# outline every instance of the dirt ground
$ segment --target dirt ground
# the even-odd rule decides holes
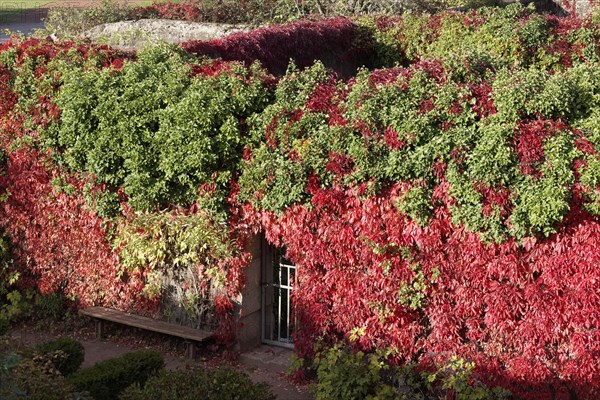
[[[107,337],[103,340],[96,339],[94,327],[92,322],[69,331],[46,329],[40,326],[24,323],[13,328],[7,336],[19,350],[54,339],[60,336],[69,336],[81,342],[85,349],[85,357],[82,367],[89,367],[100,361],[116,357],[135,350],[151,348],[162,353],[165,360],[166,368],[173,369],[183,368],[189,365],[211,367],[222,365],[228,365],[248,374],[254,382],[265,382],[270,386],[277,399],[286,400],[310,400],[314,398],[308,386],[296,385],[287,379],[286,370],[281,364],[286,364],[291,352],[275,348],[263,347],[247,353],[240,354],[208,346],[200,347],[196,357],[193,361],[185,357],[185,346],[182,340],[167,336],[109,324],[107,333]],[[265,354],[271,356],[276,355],[279,359],[279,363],[272,363],[267,358],[261,359]]]

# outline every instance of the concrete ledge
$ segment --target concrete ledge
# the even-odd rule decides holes
[[[208,23],[200,23],[162,19],[143,19],[136,21],[124,21],[99,25],[81,34],[81,36],[96,42],[103,43],[125,50],[139,49],[145,45],[160,40],[170,43],[179,43],[194,40],[209,40],[219,38],[235,32],[242,32],[252,30],[249,26]]]

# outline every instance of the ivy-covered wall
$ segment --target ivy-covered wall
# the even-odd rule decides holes
[[[600,313],[597,291],[600,236],[597,205],[598,95],[600,72],[598,68],[598,24],[591,19],[541,17],[516,5],[503,9],[386,19],[365,19],[358,22],[372,32],[381,66],[397,66],[362,72],[349,81],[341,81],[318,64],[304,71],[290,70],[278,83],[274,101],[255,119],[251,133],[254,137],[242,162],[237,197],[246,219],[265,232],[268,242],[287,248],[287,256],[298,265],[298,284],[294,295],[299,321],[295,344],[297,353],[311,358],[317,342],[329,346],[339,342],[370,352],[384,349],[390,363],[416,363],[424,367],[443,364],[453,354],[475,362],[475,375],[491,386],[500,385],[522,398],[594,398],[597,393],[597,329]]]
[[[173,313],[184,310],[194,325],[204,322],[195,319],[216,315],[217,320],[205,321],[217,329],[224,341],[235,336],[234,304],[243,285],[242,269],[248,262],[243,229],[227,225],[228,206],[225,197],[243,146],[245,119],[268,102],[273,78],[257,66],[247,69],[240,64],[195,60],[176,47],[154,47],[132,57],[103,47],[29,39],[15,39],[0,48],[5,98],[13,101],[4,107],[0,127],[4,155],[2,216],[1,225],[13,242],[14,268],[21,272],[21,284],[35,286],[42,292],[60,291],[79,306],[98,304],[173,317]]]
[[[235,314],[251,256],[245,246],[252,231],[263,233],[270,244],[287,248],[287,256],[299,266],[294,300],[300,322],[294,336],[298,355],[311,358],[316,347],[344,343],[358,350],[383,352],[388,363],[414,363],[428,369],[457,357],[472,363],[478,381],[501,386],[524,398],[595,398],[600,390],[600,308],[599,283],[600,110],[599,27],[597,17],[583,19],[540,16],[516,4],[503,9],[484,8],[466,13],[450,12],[429,16],[324,20],[272,27],[214,42],[150,48],[136,54],[120,54],[106,47],[16,38],[0,47],[0,142],[4,155],[0,225],[10,238],[21,285],[47,292],[62,291],[78,305],[99,304],[154,313],[174,302],[197,317],[208,302],[216,313],[222,340],[231,340],[237,331]],[[361,71],[345,80],[318,63],[311,67],[313,53],[333,52],[341,60],[360,49],[378,69]],[[252,61],[259,60],[278,74],[287,63],[285,38],[312,45],[293,49],[302,69],[292,66],[278,79]],[[214,60],[215,48],[222,57],[244,62]],[[338,40],[317,47],[330,34]]]

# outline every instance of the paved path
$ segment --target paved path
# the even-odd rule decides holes
[[[0,15],[0,44],[8,40],[8,35],[3,32],[7,29],[13,32],[18,32],[28,36],[36,29],[40,29],[44,27],[44,25],[42,21],[47,15],[48,10],[44,8],[38,8],[24,11],[20,13],[11,13],[10,18]],[[0,4],[3,2],[0,0]],[[2,10],[0,6],[0,11]]]
[[[0,33],[0,43],[3,43],[7,41],[9,37],[4,31],[6,28],[13,32],[20,33],[28,36],[36,29],[40,29],[44,27],[43,22],[39,21],[37,22],[22,22],[0,23],[0,30],[2,30]]]

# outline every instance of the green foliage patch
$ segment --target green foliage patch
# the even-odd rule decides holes
[[[263,108],[270,96],[262,80],[267,75],[256,66],[249,69],[232,63],[230,72],[208,76],[203,75],[191,76],[190,60],[181,50],[171,46],[158,46],[139,52],[136,61],[124,62],[122,69],[73,69],[65,72],[63,85],[56,101],[62,111],[60,127],[47,133],[47,142],[51,147],[62,149],[64,162],[74,170],[88,172],[111,187],[122,187],[132,207],[137,210],[153,209],[171,204],[189,205],[197,199],[200,184],[212,181],[216,184],[215,190],[221,193],[231,178],[244,144],[244,120]]]
[[[5,334],[10,327],[11,323],[18,319],[30,314],[31,310],[31,306],[29,300],[31,293],[26,293],[17,289],[15,284],[17,283],[20,274],[12,268],[12,258],[8,238],[3,235],[0,238],[0,336]]]
[[[564,70],[575,64],[598,61],[598,55],[595,43],[598,37],[597,27],[587,24],[576,29],[568,28],[557,34],[556,28],[559,23],[557,19],[547,18],[534,12],[533,7],[526,8],[516,2],[505,7],[483,7],[464,12],[444,12],[433,15],[421,14],[406,14],[400,17],[388,18],[369,16],[357,18],[357,22],[372,32],[379,56],[380,66],[404,65],[408,62],[417,62],[420,58],[429,59],[440,59],[444,64],[458,67],[455,73],[459,76],[467,74],[472,70],[491,67],[496,70],[504,68],[527,68],[532,67],[543,70]],[[563,50],[572,46],[580,50],[573,54],[568,54]],[[472,60],[467,65],[464,60]]]
[[[132,384],[136,383],[142,386],[153,374],[163,368],[164,362],[162,355],[156,351],[148,350],[141,350],[125,354],[120,357],[103,361],[91,367],[84,369],[78,371],[68,377],[68,382],[79,390],[89,392],[95,400],[113,400],[118,397],[119,393]]]
[[[93,400],[88,394],[76,391],[73,385],[66,381],[62,374],[54,368],[53,360],[61,357],[36,357],[30,358],[22,357],[13,352],[10,352],[0,356],[0,398],[7,400],[29,399],[34,400]]]
[[[407,68],[360,73],[350,83],[332,80],[320,64],[301,72],[292,71],[283,77],[277,89],[275,102],[253,121],[254,148],[251,158],[243,162],[240,180],[240,201],[250,200],[256,208],[279,212],[309,199],[310,179],[315,179],[321,187],[361,187],[368,194],[399,182],[406,182],[410,188],[397,199],[397,207],[424,227],[436,206],[433,195],[436,186],[448,182],[450,195],[456,201],[449,203],[454,223],[480,233],[488,240],[502,241],[510,236],[522,237],[536,235],[549,236],[568,212],[578,172],[585,187],[585,207],[592,212],[597,208],[597,193],[590,189],[597,187],[597,156],[594,149],[598,142],[596,122],[599,108],[597,89],[600,85],[598,63],[585,63],[561,72],[550,73],[534,69],[508,69],[498,72],[490,85],[477,80],[466,85],[454,74],[456,70],[437,62],[422,61]]]
[[[66,337],[62,337],[52,341],[44,343],[37,347],[36,351],[42,355],[46,355],[58,351],[65,353],[65,357],[57,360],[53,363],[55,368],[64,376],[72,374],[79,369],[84,360],[85,351],[82,344],[76,340]]]
[[[265,383],[254,384],[246,374],[229,368],[218,368],[209,370],[197,369],[170,371],[164,370],[159,374],[149,379],[144,386],[134,385],[128,388],[119,396],[119,400],[194,400],[198,399],[215,400],[229,399],[234,400],[273,400],[274,396]]]
[[[125,273],[131,273],[137,270],[146,270],[144,293],[148,298],[161,298],[163,306],[163,313],[169,313],[169,306],[182,307],[193,322],[202,323],[198,319],[208,316],[211,310],[210,304],[213,297],[226,290],[227,260],[234,255],[240,255],[240,251],[229,237],[229,233],[226,227],[217,223],[204,210],[191,215],[164,212],[139,214],[129,221],[121,221],[117,230],[117,235],[114,242]]]
[[[376,354],[367,354],[337,345],[320,352],[315,360],[315,366],[317,373],[316,400],[333,400],[338,399],[353,400],[427,400],[452,398],[470,400],[498,400],[511,398],[511,394],[500,387],[490,388],[479,381],[474,373],[474,363],[453,356],[447,363],[428,370],[419,371],[414,365],[393,366],[386,362],[383,352]]]

